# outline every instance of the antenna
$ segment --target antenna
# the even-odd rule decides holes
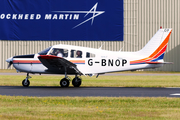
[[[100,47],[99,49],[101,49],[104,44],[104,42]]]
[[[123,45],[119,51],[120,53],[124,47],[124,43],[126,42],[123,42]]]
[[[119,51],[120,53],[123,48],[124,48],[124,44],[123,46]]]

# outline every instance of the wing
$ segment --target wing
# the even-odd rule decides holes
[[[45,66],[50,70],[58,69],[62,69],[63,67],[73,69],[75,70],[77,74],[83,74],[83,73],[79,71],[76,65],[76,64],[73,63],[61,57],[59,57],[51,55],[41,55],[39,56],[38,57],[38,58],[44,66]]]

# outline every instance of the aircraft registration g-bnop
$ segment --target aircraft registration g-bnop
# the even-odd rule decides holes
[[[34,73],[45,74],[65,74],[65,78],[60,80],[60,87],[68,87],[70,83],[70,78],[66,75],[70,74],[74,74],[75,78],[71,81],[74,87],[79,87],[82,81],[79,76],[83,75],[87,75],[91,76],[93,75],[97,75],[97,77],[101,74],[112,72],[123,71],[129,71],[143,69],[155,68],[160,67],[170,62],[164,62],[163,58],[165,53],[172,30],[173,29],[159,29],[157,32],[145,46],[145,47],[140,50],[136,52],[129,52],[115,51],[117,52],[104,50],[100,48],[98,49],[83,47],[68,45],[63,45],[61,44],[52,46],[36,54],[28,55],[15,56],[5,60],[9,63],[8,68],[13,64],[14,68],[18,71],[27,73],[27,77],[22,81],[22,85],[27,88],[30,84],[29,77],[30,79],[29,73],[36,74]]]

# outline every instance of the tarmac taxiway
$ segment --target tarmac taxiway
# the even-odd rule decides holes
[[[132,87],[81,87],[77,88],[71,87],[65,88],[57,87],[53,87],[35,86],[30,86],[26,88],[27,87],[19,86],[0,86],[0,95],[17,96],[27,96],[46,97],[54,96],[59,97],[59,96],[82,97],[180,97],[180,88],[150,88]]]
[[[135,87],[81,87],[77,88],[73,87],[63,88],[59,87],[43,86],[31,86],[27,87],[19,86],[0,86],[0,95],[19,96],[33,96],[40,97],[59,96],[65,96],[76,97],[74,96],[81,97],[180,97],[180,88],[159,88]],[[111,73],[109,74],[104,74],[107,75],[111,75],[115,76],[117,75],[130,76],[128,75],[135,76],[162,76],[160,75],[164,76],[164,75],[168,76],[175,75],[179,76],[180,74],[169,74],[163,73],[157,74],[147,73],[143,74],[131,73]],[[0,75],[27,75],[24,73],[0,73]]]

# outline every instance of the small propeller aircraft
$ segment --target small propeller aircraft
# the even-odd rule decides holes
[[[101,74],[112,72],[125,71],[132,71],[136,70],[143,69],[155,68],[163,66],[163,64],[167,64],[171,62],[164,62],[163,58],[164,58],[165,51],[172,31],[172,29],[159,29],[157,32],[145,46],[145,47],[140,50],[136,52],[129,52],[115,51],[117,52],[104,50],[100,48],[98,49],[83,47],[68,45],[63,45],[61,44],[52,46],[36,54],[26,55],[15,56],[5,60],[9,63],[8,68],[13,64],[14,68],[18,71],[22,72],[26,72],[27,74],[26,78],[22,81],[22,85],[27,88],[30,84],[29,77],[30,79],[29,73],[36,74],[34,73],[43,74],[65,74],[64,78],[60,80],[60,87],[68,87],[71,81],[67,74],[75,75],[75,77],[72,81],[72,85],[75,87],[79,87],[82,81],[80,77],[82,75],[88,75],[90,76],[97,75],[96,78]]]

